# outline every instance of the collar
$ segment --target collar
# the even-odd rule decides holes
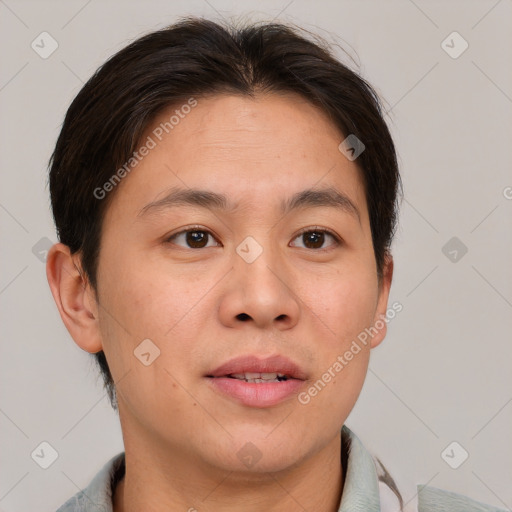
[[[347,460],[345,474],[345,478],[340,506],[337,512],[380,512],[380,503],[378,478],[375,464],[373,458],[370,454],[364,447],[358,437],[345,425],[344,425],[341,431],[342,441],[342,447],[348,448]]]

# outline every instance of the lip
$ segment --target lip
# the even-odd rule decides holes
[[[223,364],[205,376],[214,390],[246,406],[260,408],[275,406],[293,395],[298,394],[308,376],[298,365],[286,357],[278,355],[266,358],[262,358],[252,355],[248,355],[235,358]],[[281,373],[288,377],[286,381],[262,383],[251,383],[229,377],[230,374],[247,373]]]
[[[298,380],[306,380],[308,375],[295,363],[286,357],[279,355],[263,358],[252,355],[247,355],[235,358],[228,361],[209,373],[207,377],[223,377],[232,374],[249,372],[260,373],[281,373]]]

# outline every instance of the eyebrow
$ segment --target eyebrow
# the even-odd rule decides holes
[[[165,197],[145,205],[139,212],[137,216],[142,217],[148,214],[179,206],[193,206],[224,211],[230,213],[235,213],[239,207],[239,203],[232,204],[226,195],[206,190],[194,189],[173,188]],[[361,222],[359,210],[348,196],[332,187],[317,189],[307,189],[299,192],[281,203],[281,212],[284,216],[294,210],[316,207],[331,207],[342,211],[352,216]]]

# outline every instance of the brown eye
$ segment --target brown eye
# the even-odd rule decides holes
[[[325,230],[316,229],[302,232],[295,240],[300,239],[303,245],[303,248],[310,249],[325,249],[331,246],[339,245],[339,241],[337,237],[333,234]],[[328,238],[330,238],[335,241],[329,246],[323,248],[324,244]]]
[[[186,230],[176,234],[170,237],[167,241],[186,248],[199,249],[207,247],[212,245],[208,245],[209,239],[213,239],[213,235],[209,231],[203,230],[194,229],[192,230]]]
[[[324,237],[325,239],[324,233],[318,232],[307,232],[302,235],[304,244],[309,248],[321,248],[324,242]]]
[[[202,231],[190,231],[186,233],[186,241],[189,246],[193,248],[201,248],[206,246],[208,238],[208,234]]]

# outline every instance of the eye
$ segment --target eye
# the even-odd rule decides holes
[[[166,242],[175,244],[186,248],[197,249],[209,247],[213,245],[208,245],[209,237],[215,241],[215,238],[210,231],[195,228],[193,229],[188,229],[175,234],[166,239]]]
[[[302,231],[294,240],[301,239],[306,249],[321,249],[326,250],[330,248],[322,247],[326,241],[326,237],[334,240],[334,246],[338,246],[341,242],[338,237],[328,230],[317,228],[312,229],[307,227],[307,230]]]

